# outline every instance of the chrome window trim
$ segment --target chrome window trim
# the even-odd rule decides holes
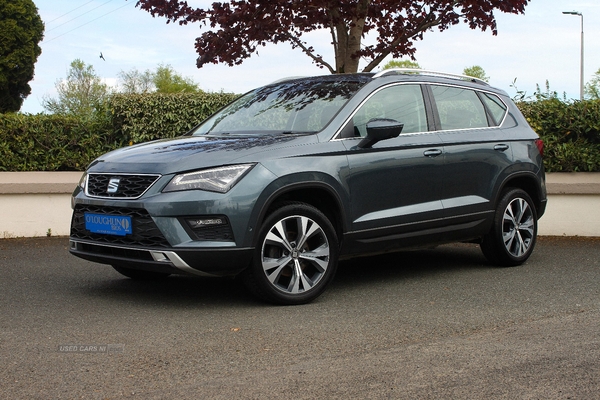
[[[369,99],[382,90],[395,86],[406,85],[421,85],[424,83],[418,82],[395,82],[390,84],[382,86],[378,88],[371,93],[366,98],[361,101],[359,105],[355,107],[353,111],[344,121],[340,126],[330,141],[351,140],[355,140],[362,139],[362,137],[343,138],[339,137],[341,134],[341,132],[348,122],[355,116],[358,111]],[[436,132],[428,130],[428,131],[408,133],[402,136],[429,134]],[[425,99],[423,101],[426,110],[427,107]]]
[[[395,82],[379,87],[371,93],[363,100],[343,122],[329,141],[355,140],[362,139],[362,137],[343,138],[339,137],[343,129],[349,121],[370,98],[381,90],[394,86],[403,85],[432,85],[453,87],[466,90],[472,90],[476,92],[487,93],[498,98],[501,102],[506,107],[502,121],[496,126],[492,126],[476,128],[451,129],[441,130],[430,130],[422,132],[417,132],[405,134],[401,136],[418,135],[447,132],[462,132],[472,130],[484,130],[501,129],[509,114],[509,106],[498,94],[484,88],[475,88],[454,84],[443,83],[423,81],[416,81],[412,82]]]

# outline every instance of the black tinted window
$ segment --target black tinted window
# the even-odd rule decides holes
[[[502,122],[506,113],[507,109],[506,105],[496,96],[492,94],[488,93],[481,93],[481,96],[492,117],[494,126],[499,126]]]
[[[441,124],[441,130],[447,130],[477,128],[485,127],[489,126],[484,106],[475,91],[456,87],[432,85],[432,90],[437,107]]]
[[[410,133],[423,132],[427,131],[427,122],[423,97],[420,85],[396,85],[382,89],[369,98],[360,108],[354,116],[353,120],[356,136],[366,137],[366,124],[373,119],[393,119],[405,125],[401,133]]]

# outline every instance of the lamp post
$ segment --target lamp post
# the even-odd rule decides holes
[[[583,15],[581,12],[573,11],[566,11],[562,13],[564,14],[581,16],[581,45],[580,68],[580,100],[583,100],[584,96],[584,38],[583,19]]]

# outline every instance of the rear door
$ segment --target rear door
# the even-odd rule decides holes
[[[439,130],[438,133],[444,145],[444,177],[441,198],[448,224],[470,223],[469,229],[490,216],[494,209],[494,193],[499,178],[512,162],[512,153],[511,144],[499,127],[506,114],[506,105],[495,94],[457,86],[431,85],[430,89],[436,112],[436,126]],[[486,229],[483,223],[482,229]]]

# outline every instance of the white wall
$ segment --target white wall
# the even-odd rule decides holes
[[[54,236],[68,236],[70,231],[71,212],[70,199],[70,194],[0,194],[0,238],[29,237],[47,236],[48,233]]]
[[[0,238],[47,236],[48,232],[53,236],[69,236],[71,215],[70,194],[76,186],[81,174],[80,172],[2,172],[0,176]],[[570,174],[557,173],[547,174],[548,202],[546,213],[539,223],[539,234],[549,236],[600,236],[600,173],[584,173]]]

